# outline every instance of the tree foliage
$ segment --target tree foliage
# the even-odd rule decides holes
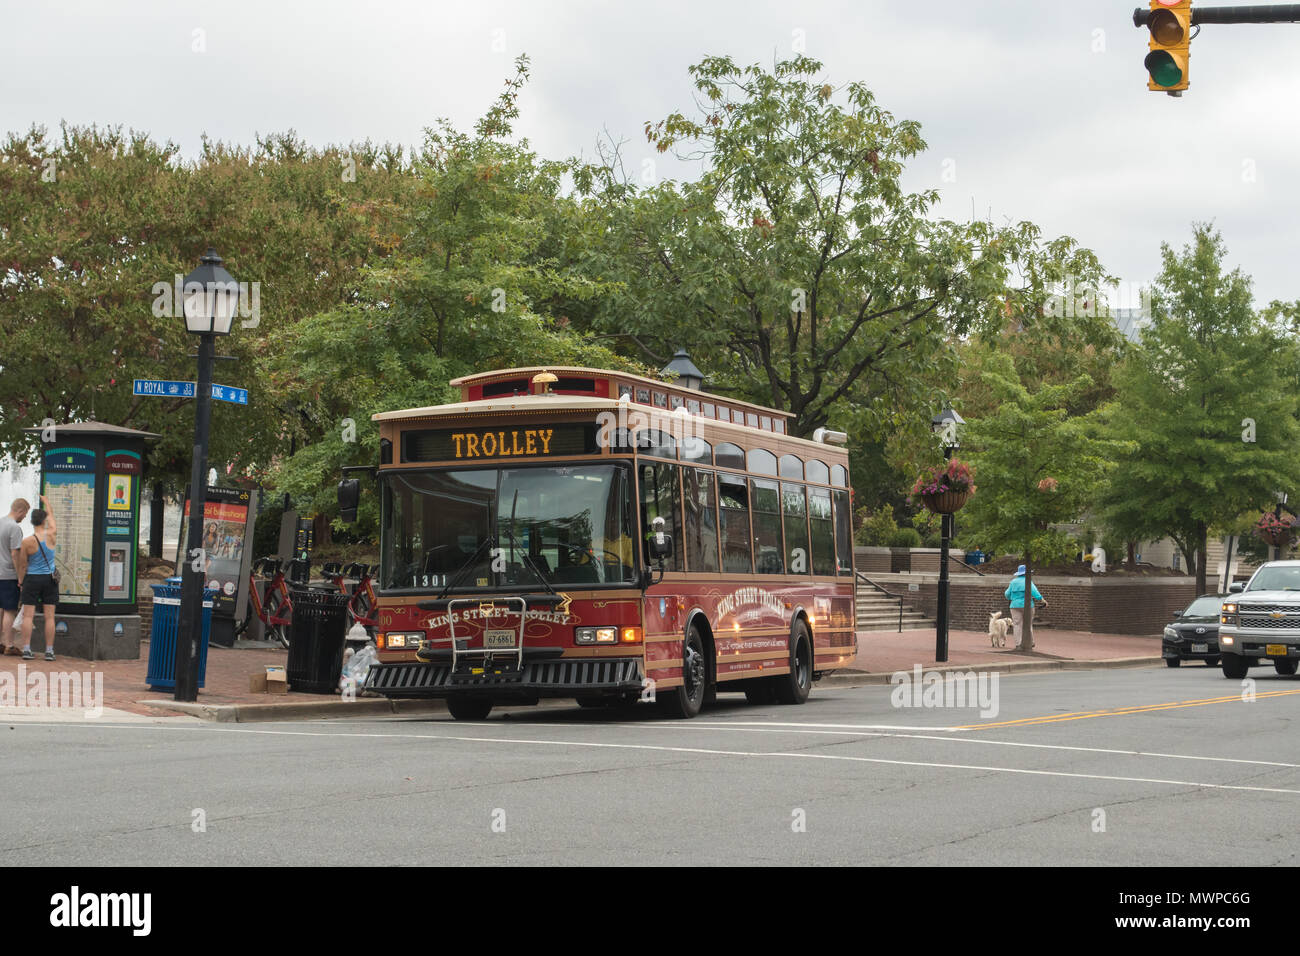
[[[1122,399],[1113,420],[1112,435],[1129,443],[1132,451],[1122,457],[1100,502],[1108,523],[1131,541],[1173,537],[1192,568],[1195,553],[1198,594],[1208,586],[1205,559],[1209,529],[1231,525],[1243,511],[1273,507],[1275,491],[1293,492],[1300,458],[1300,425],[1296,420],[1298,354],[1296,340],[1282,325],[1254,311],[1249,278],[1238,269],[1224,271],[1226,248],[1220,235],[1210,224],[1196,224],[1191,243],[1178,250],[1162,245],[1162,271],[1154,286],[1152,322],[1114,377]]]
[[[807,435],[851,402],[876,438],[933,401],[930,385],[940,373],[952,371],[952,337],[998,319],[1007,308],[1044,302],[1052,283],[1069,274],[1100,278],[1096,258],[1067,238],[1044,242],[1033,224],[958,223],[932,217],[937,191],[907,192],[900,183],[906,163],[926,148],[917,123],[894,118],[860,82],[837,89],[818,76],[822,64],[805,57],[742,69],[726,57],[710,57],[690,69],[700,98],[699,116],[676,113],[645,128],[655,148],[700,160],[704,169],[697,180],[638,189],[621,173],[617,154],[579,183],[592,188],[592,269],[623,282],[593,319],[596,330],[624,338],[658,361],[680,346],[688,348],[718,387],[795,413],[794,433]]]
[[[1071,415],[1070,409],[1094,384],[1086,374],[1063,384],[1035,383],[1032,389],[1023,384],[1010,355],[991,357],[983,373],[984,382],[998,402],[996,410],[969,423],[962,441],[976,467],[977,491],[963,513],[967,536],[974,534],[983,548],[1021,554],[1027,569],[1027,590],[1032,584],[1034,561],[1061,557],[1065,537],[1051,525],[1078,520],[1124,444],[1100,435],[1105,413],[1102,409],[1085,415]],[[1020,647],[1031,650],[1033,643],[1028,612]]]

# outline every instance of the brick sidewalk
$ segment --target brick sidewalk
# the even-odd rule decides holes
[[[143,706],[138,702],[147,699],[172,699],[172,690],[153,690],[147,684],[149,643],[147,639],[141,642],[140,660],[90,661],[64,656],[53,662],[46,662],[37,654],[37,660],[23,662],[20,657],[6,656],[0,659],[0,670],[15,673],[20,662],[27,664],[27,673],[69,671],[103,673],[104,706],[137,714],[168,715],[173,713]],[[288,651],[281,649],[228,649],[213,645],[209,648],[204,687],[199,689],[198,702],[205,704],[270,703],[292,701],[329,700],[331,695],[305,694],[270,695],[249,693],[249,676],[264,670],[267,665],[285,665]]]

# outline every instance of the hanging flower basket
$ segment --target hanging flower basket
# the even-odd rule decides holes
[[[957,459],[953,459],[942,466],[924,470],[914,483],[910,497],[914,501],[919,499],[926,509],[935,514],[951,514],[961,509],[976,490],[973,480],[973,468],[968,464]]]
[[[924,494],[920,495],[922,503],[926,509],[935,514],[952,514],[961,509],[971,496],[971,491],[953,491],[949,490],[938,494]]]
[[[1270,512],[1264,512],[1256,524],[1254,530],[1256,535],[1263,540],[1276,547],[1286,547],[1290,545],[1294,529],[1293,521],[1290,517],[1280,518]]]

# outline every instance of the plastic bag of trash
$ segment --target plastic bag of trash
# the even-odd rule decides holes
[[[378,661],[377,651],[374,644],[370,643],[360,650],[346,656],[342,669],[340,684],[340,689],[346,689],[350,682],[356,682],[351,685],[358,691],[364,687],[370,666]]]

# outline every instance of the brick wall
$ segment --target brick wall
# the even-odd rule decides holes
[[[938,574],[940,565],[941,549],[911,549],[910,560],[910,571],[914,573],[923,573]],[[963,564],[965,552],[950,551],[949,568],[949,576],[959,573],[966,574],[974,574],[972,570]]]
[[[1035,614],[1035,625],[1086,632],[1143,635],[1159,635],[1176,610],[1181,610],[1195,598],[1195,580],[1190,578],[1085,578],[1048,576],[1034,579],[1034,584],[1050,606]],[[1009,578],[967,574],[950,576],[950,623],[956,629],[984,631],[991,612],[1009,609],[1004,594]],[[872,580],[932,618],[937,615],[937,575],[910,574],[873,575]]]
[[[866,574],[879,573],[889,573],[893,570],[891,563],[891,549],[886,547],[864,547],[860,546],[854,548],[854,560],[856,569]]]

